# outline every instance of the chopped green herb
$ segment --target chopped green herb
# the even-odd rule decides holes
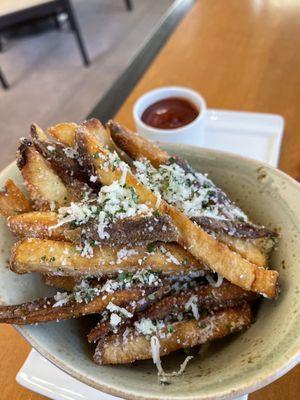
[[[147,252],[150,253],[154,251],[154,245],[155,244],[151,243],[147,245]]]
[[[138,202],[138,198],[139,198],[135,191],[136,190],[132,187],[129,187],[129,189],[131,193],[133,201],[137,204]]]
[[[173,333],[174,331],[174,327],[172,325],[168,325],[167,328],[167,329],[169,333]]]
[[[207,326],[205,322],[203,321],[202,320],[199,324],[200,329],[205,329]]]
[[[43,255],[41,258],[41,260],[45,262],[47,259],[46,255]]]
[[[157,218],[160,217],[160,212],[157,210],[156,209],[153,213],[153,216]]]
[[[121,283],[122,282],[125,280],[127,275],[126,274],[123,270],[120,274],[119,272],[118,279]]]
[[[172,164],[176,163],[176,159],[174,157],[170,157],[169,159],[169,163]]]
[[[51,258],[50,256],[49,262],[53,262],[57,259],[53,256]]]
[[[189,264],[189,260],[187,257],[183,259],[185,260],[182,261],[182,265],[184,266],[188,266]]]
[[[96,159],[100,158],[100,154],[101,153],[98,152],[94,153],[92,157],[95,159]]]

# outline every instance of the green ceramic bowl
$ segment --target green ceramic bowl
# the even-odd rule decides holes
[[[205,172],[239,204],[249,215],[253,221],[274,228],[280,228],[281,238],[277,249],[272,256],[271,265],[280,272],[281,295],[277,301],[263,299],[259,308],[256,321],[249,330],[242,334],[215,343],[190,362],[184,374],[173,380],[171,385],[162,386],[157,383],[156,370],[151,361],[141,362],[128,366],[96,366],[92,360],[93,347],[89,346],[85,337],[88,327],[89,321],[84,319],[50,323],[38,326],[26,326],[17,328],[33,347],[54,364],[77,379],[102,391],[128,399],[168,399],[172,400],[211,399],[226,399],[254,391],[268,384],[278,378],[296,365],[300,358],[300,185],[283,173],[265,164],[226,153],[185,146],[165,145],[168,152],[185,157],[198,171]],[[5,268],[6,261],[9,257],[10,248],[14,240],[7,228],[3,217],[1,221],[1,241],[0,298],[3,303],[12,304],[30,300],[48,293],[49,289],[44,286],[37,274],[18,276]],[[20,175],[14,163],[1,172],[0,185],[9,177],[21,182]],[[162,359],[164,367],[174,369],[182,359],[179,354]]]

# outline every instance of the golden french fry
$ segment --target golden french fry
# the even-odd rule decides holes
[[[57,240],[66,240],[64,234],[64,226],[53,228],[58,222],[58,217],[57,213],[47,211],[43,212],[37,211],[35,212],[30,212],[8,217],[7,224],[12,233],[17,236],[21,238],[25,237],[50,239]]]
[[[24,239],[16,243],[11,251],[10,268],[15,272],[21,274],[30,272],[57,273],[68,276],[109,276],[117,274],[121,270],[127,272],[139,270],[145,268],[149,268],[154,271],[160,271],[166,274],[175,274],[186,273],[192,270],[201,270],[205,268],[191,256],[186,251],[176,244],[170,243],[163,243],[163,253],[161,249],[162,244],[152,245],[150,250],[148,246],[137,246],[130,248],[131,252],[124,253],[124,248],[108,247],[94,248],[91,258],[83,257],[73,244],[67,242],[33,238],[31,239]]]
[[[224,337],[230,334],[244,330],[251,324],[251,311],[249,305],[245,304],[240,308],[231,308],[216,312],[199,321],[195,320],[187,320],[172,324],[172,332],[168,331],[167,328],[163,329],[161,334],[157,333],[157,338],[159,342],[159,349],[157,349],[160,356],[164,356],[179,349],[191,347]],[[94,358],[95,362],[101,365],[112,364],[122,364],[131,363],[137,360],[152,359],[151,342],[150,335],[146,336],[137,333],[132,329],[127,335],[125,340],[123,340],[123,334],[108,336],[105,341],[99,341],[95,351]]]
[[[48,134],[53,137],[53,138],[66,145],[66,146],[73,147],[75,143],[75,132],[78,126],[77,124],[73,123],[60,123],[56,125],[48,128]]]
[[[31,206],[29,201],[26,196],[25,196],[14,182],[12,179],[8,179],[3,187],[0,191],[0,215],[7,217],[19,214],[20,213],[26,212],[31,210]]]
[[[75,277],[67,276],[51,275],[47,274],[43,274],[42,277],[43,282],[47,285],[55,288],[64,290],[70,292],[75,288],[73,287],[77,284],[76,279],[73,278]]]

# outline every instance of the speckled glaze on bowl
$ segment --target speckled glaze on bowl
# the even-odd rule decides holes
[[[207,173],[221,187],[248,213],[252,220],[273,228],[280,228],[282,236],[277,250],[272,256],[271,265],[280,272],[281,294],[277,301],[263,300],[258,312],[256,321],[248,331],[240,335],[217,342],[191,361],[184,375],[173,380],[171,385],[162,386],[157,383],[156,372],[152,362],[140,362],[130,366],[96,366],[92,360],[92,347],[88,345],[85,336],[88,329],[83,319],[18,328],[19,332],[28,340],[33,347],[54,364],[77,379],[100,390],[128,399],[174,399],[181,400],[228,399],[253,391],[266,385],[281,376],[299,362],[300,352],[300,185],[283,173],[262,163],[221,152],[205,150],[188,146],[164,145],[170,153],[185,157],[197,170]],[[1,219],[1,239],[0,299],[6,303],[16,303],[29,300],[45,294],[50,290],[41,284],[39,276],[34,274],[18,276],[6,269],[5,265],[13,239],[5,225],[5,221]],[[14,163],[1,172],[0,185],[10,176],[20,182],[20,176]],[[182,358],[178,355],[163,359],[164,366],[174,368]]]

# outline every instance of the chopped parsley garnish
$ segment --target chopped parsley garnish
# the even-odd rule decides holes
[[[126,279],[127,276],[125,272],[123,270],[120,274],[119,272],[118,279],[121,283],[122,282]]]
[[[46,255],[44,255],[41,257],[41,261],[44,261],[44,263],[47,259]]]
[[[98,152],[94,153],[92,157],[95,159],[96,159],[100,158],[100,154],[101,153]]]
[[[202,320],[199,324],[200,329],[205,329],[207,326],[205,322],[203,321]]]
[[[231,333],[232,329],[232,324],[231,323],[227,323],[226,328],[227,326],[228,333]]]
[[[156,209],[153,213],[153,216],[157,218],[161,217],[160,216],[160,212],[157,210]]]
[[[148,253],[152,253],[154,251],[155,247],[153,243],[151,243],[147,245],[147,251]]]
[[[188,266],[189,264],[189,260],[186,256],[182,262],[183,267],[184,266]]]
[[[174,328],[173,325],[169,325],[168,324],[167,329],[169,333],[173,333],[174,332]]]
[[[138,196],[136,193],[134,188],[133,187],[129,187],[129,189],[131,193],[133,201],[137,204],[138,202],[139,197]]]

